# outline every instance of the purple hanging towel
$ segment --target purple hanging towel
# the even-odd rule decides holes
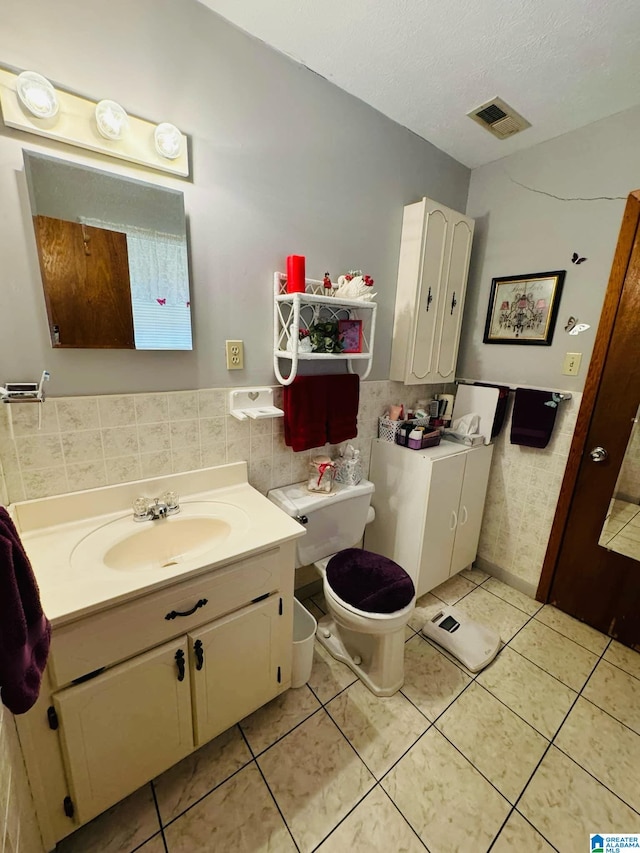
[[[515,397],[512,418],[510,439],[511,443],[534,448],[542,448],[546,447],[551,437],[555,421],[558,403],[552,392],[518,388],[515,392]]]
[[[35,703],[39,694],[42,676],[47,662],[50,640],[50,625],[41,608],[38,587],[29,561],[14,525],[6,509],[0,506],[0,694],[4,705],[15,714],[26,713]]]

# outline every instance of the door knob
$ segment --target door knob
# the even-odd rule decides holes
[[[606,449],[600,446],[597,446],[590,451],[590,456],[593,461],[597,463],[605,461],[608,457],[608,453]]]

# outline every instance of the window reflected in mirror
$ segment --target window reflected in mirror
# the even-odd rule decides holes
[[[188,263],[183,193],[25,151],[24,161],[51,338],[53,347],[116,348],[155,350],[192,350],[192,339]]]
[[[638,426],[639,409],[636,416],[608,511],[599,540],[600,546],[640,561],[640,430]]]

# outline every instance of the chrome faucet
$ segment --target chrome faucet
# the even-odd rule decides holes
[[[148,521],[153,521],[165,518],[169,515],[177,514],[180,510],[179,499],[177,494],[171,491],[167,491],[160,497],[150,499],[143,496],[136,499],[133,504],[133,520],[137,522]]]

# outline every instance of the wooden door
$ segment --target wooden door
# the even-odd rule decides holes
[[[599,545],[599,540],[640,401],[640,191],[630,195],[620,234],[586,385],[538,594],[543,600],[550,585],[548,600],[563,610],[628,645],[640,647],[640,562]],[[607,457],[597,461],[603,454],[595,448],[603,448]]]
[[[53,345],[57,347],[109,348],[135,348],[126,234],[43,216],[34,216],[34,225],[40,265]]]
[[[291,625],[290,619],[284,619],[284,600],[277,594],[189,634],[190,660],[192,668],[192,688],[196,744],[202,745],[273,698],[290,683],[290,667],[292,636],[284,628]]]
[[[471,450],[464,455],[465,467],[458,513],[458,521],[450,570],[451,576],[470,566],[476,558],[481,527],[493,449],[493,445],[486,445]]]
[[[64,758],[70,783],[72,798],[79,822],[84,823],[134,791],[190,753],[193,748],[193,729],[186,638],[171,642],[110,669],[86,683],[71,686],[54,695],[54,702],[59,719]]]

